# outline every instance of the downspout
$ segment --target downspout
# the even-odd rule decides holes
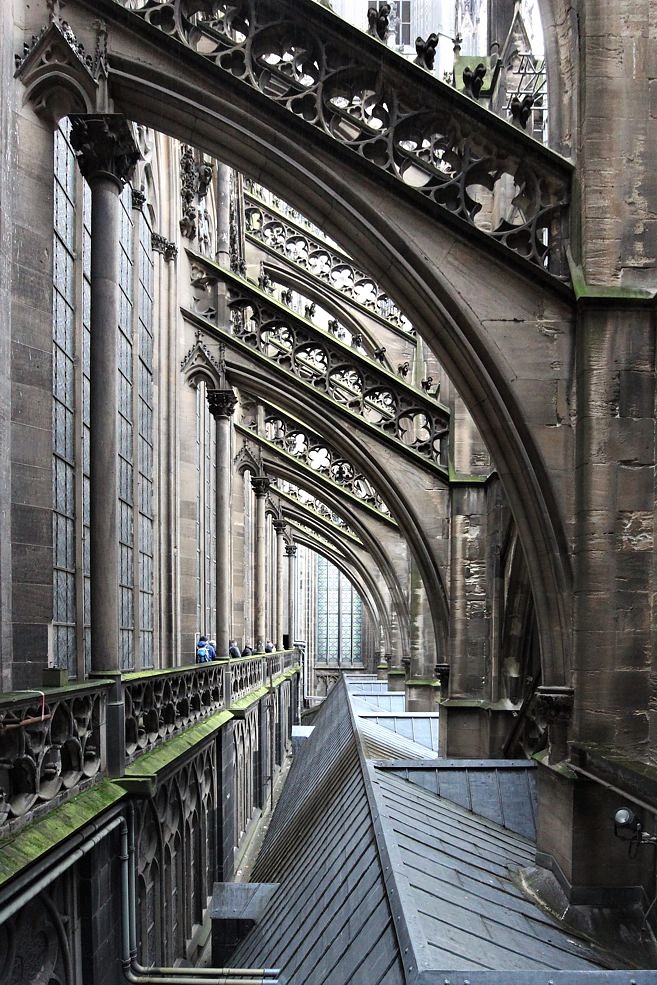
[[[130,805],[130,826],[124,816],[120,815],[98,828],[95,833],[82,841],[77,848],[56,864],[45,874],[21,891],[0,909],[0,926],[9,919],[91,851],[116,829],[120,827],[121,839],[121,848],[119,857],[121,865],[121,896],[122,962],[124,975],[127,981],[139,985],[207,985],[211,982],[215,985],[278,985],[278,969],[248,969],[212,968],[198,969],[155,967],[146,969],[136,961],[136,914],[134,830],[132,820],[132,805]]]

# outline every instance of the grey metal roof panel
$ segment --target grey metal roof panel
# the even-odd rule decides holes
[[[351,694],[371,694],[388,693],[388,686],[387,681],[382,681],[369,679],[365,681],[351,678],[347,680],[347,685],[348,689]]]
[[[412,757],[425,757],[431,754],[431,750],[397,733],[378,724],[375,718],[357,716],[357,726],[365,741],[366,756],[370,759],[380,759],[405,760]]]
[[[374,711],[403,712],[405,709],[405,696],[403,692],[391,692],[375,693],[369,692],[356,694],[352,698],[354,709],[357,713],[361,710],[366,711]]]
[[[375,768],[373,772],[376,797],[382,816],[382,824],[402,906],[407,916],[419,971],[465,972],[481,970],[595,970],[608,967],[605,956],[588,943],[578,940],[526,899],[511,877],[516,868],[533,863],[534,848],[527,839],[399,777],[392,769]]]
[[[378,713],[370,712],[363,712],[355,708],[361,718],[373,718],[379,726],[386,728],[408,739],[425,748],[425,756],[438,753],[438,735],[439,717],[438,713],[414,713],[382,712]]]
[[[420,787],[457,804],[531,840],[536,839],[536,822],[537,800],[535,773],[535,765],[529,761],[442,760],[438,759],[430,762],[396,762],[392,768],[397,775]]]
[[[357,983],[368,985],[404,985],[404,976],[375,837],[361,760],[344,684],[338,683],[322,705],[313,734],[307,739],[294,762],[252,874],[253,881],[281,883],[265,914],[230,958],[235,967],[279,967],[281,985],[335,985]]]

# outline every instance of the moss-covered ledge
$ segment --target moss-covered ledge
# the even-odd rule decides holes
[[[208,741],[230,720],[234,717],[230,711],[222,710],[193,726],[180,735],[165,742],[140,757],[127,768],[124,776],[116,780],[121,787],[133,794],[144,796],[154,796],[158,786],[164,779],[194,756],[200,746]]]
[[[37,861],[98,817],[110,807],[126,796],[126,791],[113,781],[104,780],[67,801],[27,827],[0,842],[0,887],[12,879],[23,869]]]
[[[233,716],[237,718],[243,718],[250,708],[269,692],[270,685],[267,683],[244,696],[234,703],[230,705],[230,711]],[[271,686],[276,689],[281,686],[281,684],[297,675],[300,669],[299,665],[295,665],[272,679]]]
[[[69,683],[59,687],[49,687],[45,686],[38,689],[32,689],[0,693],[0,710],[16,705],[23,705],[28,703],[37,705],[41,703],[41,693],[45,695],[46,705],[51,701],[79,697],[87,693],[97,692],[111,687],[114,682],[110,679],[101,677],[80,682]]]
[[[617,749],[611,749],[598,744],[572,742],[570,746],[570,762],[574,769],[584,770],[591,779],[612,786],[645,803],[657,810],[657,767],[625,755]]]
[[[457,698],[447,698],[440,701],[440,706],[448,708],[473,709],[488,709],[491,703],[483,699]]]

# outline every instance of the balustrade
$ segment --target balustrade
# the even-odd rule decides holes
[[[125,757],[128,762],[167,739],[171,738],[225,706],[224,683],[224,661],[216,661],[211,663],[194,665],[169,671],[129,674],[124,676],[125,730]]]
[[[111,683],[104,681],[70,688],[9,694],[0,698],[0,835],[21,826],[39,808],[60,803],[64,796],[78,792],[104,772],[103,749],[107,696]]]
[[[267,654],[265,658],[265,683],[283,673],[284,665],[284,654],[281,652],[276,652],[271,654]]]
[[[0,838],[23,826],[35,817],[107,775],[105,759],[107,707],[110,692],[115,682],[101,679],[62,688],[11,693],[0,697]],[[227,708],[299,662],[298,651],[292,650],[163,670],[124,674],[119,684],[123,691],[125,710],[125,763],[129,763],[222,709]]]

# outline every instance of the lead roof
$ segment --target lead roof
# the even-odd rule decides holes
[[[519,888],[519,870],[535,862],[533,841],[403,776],[421,769],[420,761],[377,765],[368,761],[343,679],[329,693],[318,714],[315,729],[296,756],[252,876],[253,881],[281,883],[265,914],[230,959],[234,967],[277,966],[282,985],[527,985],[561,985],[603,980],[629,985],[628,973],[608,971],[607,956],[570,932],[530,901]],[[456,766],[441,771],[438,759],[425,764],[442,794],[454,780]],[[498,790],[497,808],[503,810],[504,764],[491,764],[485,784]],[[642,985],[654,972],[632,972],[631,980]],[[509,769],[526,781],[530,771],[512,763]]]

